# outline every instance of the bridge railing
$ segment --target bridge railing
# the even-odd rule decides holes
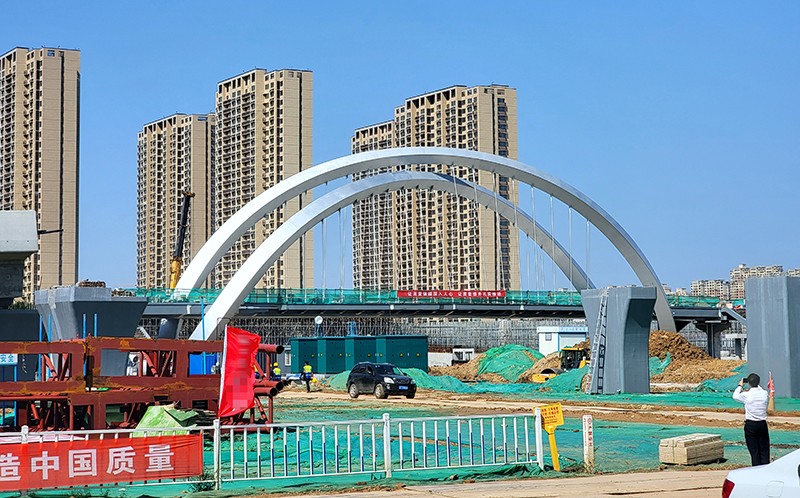
[[[505,296],[496,298],[478,297],[417,297],[411,298],[399,297],[396,290],[326,289],[253,289],[245,300],[244,304],[287,305],[307,306],[312,305],[357,305],[414,303],[427,304],[445,304],[454,303],[477,304],[498,304],[544,306],[581,306],[581,293],[574,291],[544,291],[510,290],[505,292]],[[187,293],[183,291],[179,296],[169,289],[161,288],[131,288],[117,290],[118,293],[145,297],[151,303],[202,303],[211,304],[221,293],[223,289],[193,289]],[[702,308],[715,308],[720,306],[720,298],[705,296],[681,296],[669,295],[670,307]]]

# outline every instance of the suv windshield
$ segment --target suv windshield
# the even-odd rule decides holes
[[[400,369],[392,365],[376,365],[376,373],[380,375],[394,374],[397,375],[405,375]]]

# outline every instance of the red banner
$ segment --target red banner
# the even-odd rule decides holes
[[[505,290],[398,290],[397,293],[398,298],[503,298],[507,295]]]
[[[160,436],[115,439],[60,441],[0,444],[0,491],[11,491],[68,486],[77,486],[198,476],[203,473],[203,454],[202,435]]]
[[[236,415],[254,407],[254,370],[256,353],[260,340],[260,336],[238,328],[227,326],[225,334],[220,384],[220,393],[218,417],[226,417]]]

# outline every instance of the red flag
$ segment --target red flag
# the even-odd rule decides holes
[[[236,415],[254,407],[254,373],[255,357],[260,340],[260,336],[234,327],[227,326],[224,343],[222,363],[218,417],[224,417]]]
[[[774,396],[775,388],[774,389],[774,384],[771,372],[770,370],[769,374],[769,378],[768,385],[769,393],[771,397]]]

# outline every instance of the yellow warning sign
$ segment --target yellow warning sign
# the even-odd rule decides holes
[[[551,427],[560,426],[564,424],[563,413],[561,403],[556,403],[554,404],[546,405],[539,407],[542,417],[542,425],[546,427],[550,426]]]

